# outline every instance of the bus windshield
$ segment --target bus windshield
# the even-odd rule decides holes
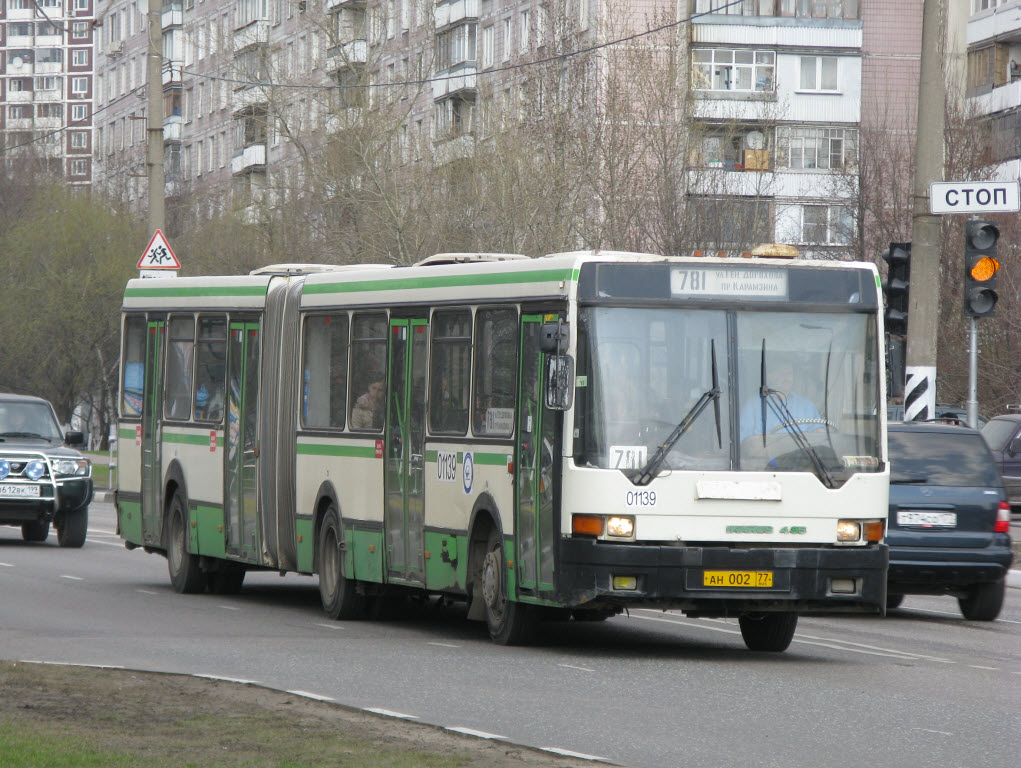
[[[880,470],[879,391],[875,322],[871,314],[675,308],[584,307],[579,309],[578,381],[574,451],[579,466],[628,470],[640,469],[667,439],[676,438],[659,470],[694,470],[801,471],[815,473],[826,486],[835,488],[854,473]],[[721,394],[698,413],[679,437],[675,433],[694,405],[714,388],[714,380]]]

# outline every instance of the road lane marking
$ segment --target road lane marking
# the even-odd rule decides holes
[[[71,580],[80,581],[85,580],[81,577],[72,575],[62,574],[60,578]]]
[[[409,719],[407,720],[419,719],[419,717],[414,715],[406,714],[385,709],[379,708],[366,708],[365,711],[371,712],[379,715],[401,719]]]
[[[136,592],[143,594],[150,595],[154,595],[161,594],[155,591],[154,591],[142,589],[136,589]]]
[[[452,644],[439,642],[428,642],[427,644],[435,646],[451,648],[460,648],[461,646],[456,644]]]
[[[294,695],[312,699],[315,700],[327,702],[337,701],[334,698],[309,692],[300,690],[288,690],[287,693]]]
[[[241,609],[242,608],[234,606],[226,605],[222,605],[222,604],[218,606],[218,607],[225,610],[236,611],[240,611]]]
[[[13,563],[0,562],[0,566],[5,567],[15,567]]]
[[[595,670],[589,668],[567,664],[558,664],[558,666],[565,668],[589,672],[595,672]]]
[[[123,544],[118,542],[110,542],[92,539],[90,539],[88,543],[96,544],[100,544],[108,546],[112,546],[118,548],[123,548]]]
[[[333,624],[321,622],[313,622],[313,625],[333,630],[340,630],[345,628],[342,624],[338,623],[333,623]]]
[[[500,735],[493,734],[465,727],[446,727],[445,730],[485,739],[501,740],[505,740],[507,737]]]
[[[977,669],[994,671],[998,671],[998,668],[994,667],[978,665],[968,665],[969,667]]]

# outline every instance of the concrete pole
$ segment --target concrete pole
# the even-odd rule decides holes
[[[905,421],[935,419],[937,348],[940,291],[939,274],[941,244],[939,215],[929,214],[929,183],[944,180],[944,144],[946,88],[942,65],[945,37],[944,0],[924,0],[916,143],[911,268],[909,298],[909,325],[906,356]]]
[[[158,229],[163,231],[165,224],[165,185],[163,119],[163,85],[162,81],[163,59],[162,0],[149,0],[148,18],[147,77],[148,94],[147,119],[147,158],[149,225],[149,237]]]

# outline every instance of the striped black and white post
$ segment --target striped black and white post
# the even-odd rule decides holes
[[[936,390],[936,366],[908,366],[906,372],[904,403],[904,421],[927,421],[935,418]]]

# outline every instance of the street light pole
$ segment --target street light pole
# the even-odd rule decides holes
[[[151,233],[165,229],[165,191],[163,113],[163,88],[162,77],[163,61],[162,0],[149,0],[148,20],[147,79],[148,90],[147,125],[147,158],[149,229]]]

